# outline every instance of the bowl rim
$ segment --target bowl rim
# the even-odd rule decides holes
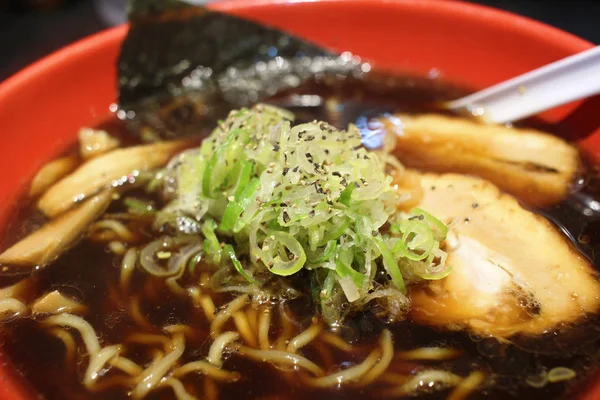
[[[433,8],[438,12],[449,14],[457,13],[462,14],[470,14],[478,18],[505,23],[537,37],[543,37],[545,41],[555,42],[574,50],[581,51],[595,46],[593,43],[561,29],[529,17],[484,5],[458,0],[451,1],[445,0],[391,0],[392,3],[403,4],[408,4],[412,7]],[[42,74],[54,65],[77,56],[87,51],[91,48],[103,45],[118,40],[122,40],[128,29],[128,24],[124,23],[98,32],[77,40],[52,52],[33,62],[0,82],[0,101],[9,96],[12,91],[17,89],[32,75]],[[291,6],[298,3],[359,3],[370,2],[374,4],[379,3],[390,3],[390,0],[224,0],[216,3],[209,3],[209,9],[227,12],[248,8],[259,8],[265,6]]]
[[[224,0],[209,4],[208,9],[234,13],[241,10],[271,6],[287,7],[299,3],[339,3],[343,4],[366,3],[374,7],[390,3],[423,9],[430,9],[449,18],[460,15],[486,20],[494,24],[503,25],[508,29],[517,30],[529,36],[539,38],[543,41],[557,44],[573,52],[579,52],[596,45],[573,34],[529,17],[498,9],[485,5],[456,0],[452,1],[446,0]],[[122,41],[128,30],[128,24],[127,23],[103,30],[75,41],[44,56],[23,68],[0,82],[0,105],[11,98],[12,94],[16,92],[33,77],[49,74],[53,69],[70,60],[77,59],[89,51]],[[0,378],[2,382],[0,386],[0,398],[23,400],[33,399],[35,394],[24,378],[15,371],[9,360],[0,351]],[[582,388],[582,400],[593,400],[600,399],[600,377],[591,378],[587,386]]]

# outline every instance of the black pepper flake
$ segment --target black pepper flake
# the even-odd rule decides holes
[[[436,188],[436,187],[434,184],[432,187],[431,185],[431,189],[433,192]]]
[[[344,178],[342,178],[340,182],[340,184],[346,187],[347,185],[347,180]]]
[[[293,168],[292,171],[294,172],[298,172],[299,168],[299,166],[297,166]]]
[[[279,144],[275,144],[273,147],[273,151],[279,151],[280,149],[280,148]]]
[[[324,150],[325,154],[329,155],[327,154],[329,154],[329,150],[327,149]]]
[[[309,218],[310,218],[314,217],[315,213],[315,210],[311,210],[308,214]]]
[[[337,171],[333,171],[335,172],[332,172],[333,177],[334,176],[341,177],[341,174]]]
[[[377,236],[379,232],[377,230],[373,230],[372,232],[372,236]]]
[[[283,172],[283,176],[287,176],[286,175],[289,171],[289,167],[284,167]]]
[[[468,217],[467,216],[464,220],[465,224],[466,223],[470,222],[470,218]]]
[[[320,188],[317,183],[318,182],[313,182],[312,185],[314,186],[315,190],[317,193],[321,193],[322,189],[320,189]]]
[[[352,148],[354,150],[359,150],[362,146],[363,145],[358,145]]]
[[[324,135],[322,135],[321,138],[322,140],[326,140],[326,136]]]
[[[480,205],[477,203],[473,203],[472,205],[472,209],[473,207],[474,209],[478,207]]]
[[[424,220],[424,215],[414,215],[416,216],[412,216],[407,219],[410,220],[416,220],[416,219],[420,220]]]
[[[308,135],[305,140],[306,141],[313,141],[315,138],[315,136],[313,135]]]
[[[365,154],[363,157],[363,159],[367,160],[371,159]]]

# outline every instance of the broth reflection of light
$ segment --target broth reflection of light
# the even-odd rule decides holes
[[[362,144],[369,149],[375,149],[381,147],[383,144],[386,130],[383,123],[378,120],[370,120],[367,116],[362,116],[357,119],[355,124],[360,131]],[[385,118],[396,127],[395,131],[401,133],[403,128],[403,125],[400,119],[391,115],[385,115]]]

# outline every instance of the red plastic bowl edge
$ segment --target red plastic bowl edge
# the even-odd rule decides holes
[[[127,25],[121,25],[89,36],[62,48],[26,67],[0,84],[0,108],[3,101],[9,101],[13,93],[19,90],[20,86],[26,84],[34,76],[45,75],[53,68],[67,60],[76,58],[92,49],[105,46],[116,41],[121,41],[128,29]],[[462,12],[496,23],[503,23],[512,28],[527,31],[527,34],[542,37],[546,40],[555,42],[573,52],[581,51],[594,46],[592,43],[564,31],[529,18],[489,7],[470,3],[461,3]],[[0,352],[0,399],[14,400],[23,399],[32,399],[37,397],[33,391],[21,382],[22,378],[14,371],[4,356]],[[283,6],[288,6],[292,3],[310,2],[315,0],[227,0],[222,2],[210,4],[210,8],[230,13],[234,15],[244,16],[248,8],[277,4]],[[457,12],[456,1],[442,0],[401,0],[402,3],[409,3],[415,7],[434,7],[436,12],[452,15]],[[600,400],[600,379],[596,379],[591,388],[583,394],[580,400]],[[362,2],[366,0],[320,0],[324,2]],[[590,145],[600,150],[600,141],[593,141]],[[253,16],[254,21],[270,23],[270,21],[261,21],[260,17]],[[271,22],[270,25],[281,28],[286,26],[279,26]],[[386,2],[386,0],[373,0],[373,2]]]

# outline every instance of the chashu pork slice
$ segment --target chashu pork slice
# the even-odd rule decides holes
[[[596,312],[600,304],[600,284],[596,273],[585,258],[576,251],[566,237],[545,219],[521,207],[511,195],[501,193],[495,185],[483,179],[455,174],[423,174],[422,178],[423,197],[419,207],[428,211],[451,226],[446,244],[447,262],[453,269],[448,277],[413,289],[411,293],[413,307],[412,318],[417,322],[455,329],[465,328],[483,334],[504,338],[517,333],[537,334],[554,329],[562,324],[576,321],[589,313]]]
[[[577,149],[558,137],[533,129],[509,128],[502,126],[481,124],[473,120],[436,114],[409,115],[404,114],[381,118],[385,132],[396,134],[396,145],[395,154],[407,167],[434,172],[448,172],[472,174],[488,179],[505,191],[516,196],[529,206],[540,207],[559,202],[568,192],[579,168],[580,158]]]

